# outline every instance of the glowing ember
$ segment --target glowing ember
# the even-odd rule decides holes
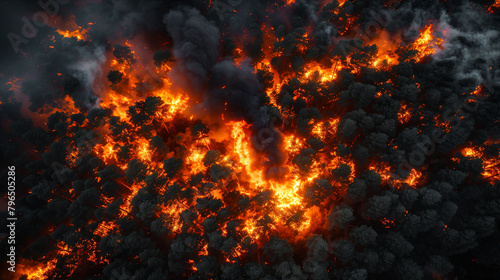
[[[425,57],[435,53],[441,46],[443,39],[434,37],[433,34],[434,29],[432,24],[430,24],[421,31],[420,36],[413,44],[413,49],[418,51],[418,53],[415,58],[416,58],[417,62],[421,61]]]
[[[481,147],[467,147],[462,150],[462,154],[466,157],[475,158],[481,159],[482,165],[483,170],[481,174],[483,178],[491,182],[497,182],[500,178],[500,159],[497,157],[485,157],[484,152],[485,148]]]

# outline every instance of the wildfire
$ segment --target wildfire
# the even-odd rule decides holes
[[[50,136],[67,148],[65,162],[77,182],[60,192],[60,196],[78,206],[95,203],[91,200],[79,203],[77,193],[90,190],[100,193],[96,199],[103,203],[92,211],[92,239],[86,252],[80,244],[70,246],[62,242],[57,243],[57,256],[71,257],[85,251],[89,261],[100,265],[109,263],[109,256],[100,256],[97,252],[99,241],[123,230],[122,222],[95,219],[120,202],[114,217],[140,219],[140,231],[152,239],[165,240],[191,234],[202,236],[195,242],[199,248],[197,257],[210,257],[213,249],[211,243],[219,235],[228,249],[221,254],[226,263],[236,264],[258,251],[274,235],[282,236],[292,244],[303,244],[309,236],[326,232],[328,213],[338,206],[357,176],[368,170],[380,175],[384,189],[419,188],[426,184],[425,168],[411,168],[403,179],[386,158],[375,156],[372,150],[387,148],[398,149],[391,141],[385,141],[390,132],[374,133],[378,127],[390,127],[383,112],[361,106],[351,110],[352,137],[336,128],[346,120],[342,114],[353,108],[335,103],[355,91],[343,84],[364,76],[366,68],[384,77],[370,85],[380,107],[386,106],[384,98],[390,96],[395,79],[386,74],[403,60],[398,54],[401,50],[418,52],[412,59],[420,63],[443,48],[444,39],[437,36],[436,24],[427,24],[413,43],[404,43],[399,34],[392,35],[385,31],[345,54],[333,53],[334,43],[316,54],[310,50],[316,43],[310,25],[293,35],[292,45],[269,22],[257,27],[262,44],[259,56],[252,62],[247,53],[251,37],[234,38],[231,63],[239,67],[252,66],[263,83],[258,99],[266,99],[258,108],[262,114],[273,111],[264,117],[280,115],[279,125],[270,124],[264,128],[252,123],[245,114],[231,119],[228,105],[219,118],[206,115],[208,110],[195,113],[210,89],[202,88],[199,93],[176,86],[169,71],[181,63],[172,59],[158,60],[137,38],[123,41],[105,54],[104,73],[97,74],[94,87],[99,97],[99,104],[87,110],[77,108],[70,94],[54,101],[57,108],[45,108],[49,114],[62,112],[61,123],[68,124],[66,134],[52,129]],[[482,158],[483,178],[490,180],[499,176],[500,160],[495,157],[485,158],[484,148],[468,147],[462,150],[463,156]],[[284,158],[280,164],[273,163],[266,150],[257,148],[258,135],[276,131],[281,138],[275,148]],[[91,30],[76,25],[73,18],[67,25],[56,20],[57,33],[67,38],[87,41]],[[56,257],[41,264],[22,270],[29,280],[46,279],[59,263]],[[401,106],[397,112],[398,129],[407,125],[418,112],[411,102],[397,100]],[[354,15],[340,20],[344,29],[339,32],[347,37],[358,20]],[[389,218],[376,218],[375,223],[386,229],[396,228],[397,221]],[[447,133],[451,131],[451,125],[436,116],[433,123]],[[191,256],[184,264],[196,274],[202,268]],[[349,2],[338,0],[339,6],[330,13],[340,15]],[[82,179],[72,173],[81,165],[89,177]],[[54,156],[53,145],[44,152],[44,161]],[[21,90],[16,80],[7,83],[12,89]],[[365,99],[365,88],[358,96],[350,99]],[[170,56],[169,40],[163,44]],[[361,131],[368,131],[371,138],[362,136]],[[483,92],[479,86],[473,94],[479,95]],[[191,71],[199,66],[186,63]],[[286,0],[287,5],[294,5],[296,0]],[[217,230],[210,230],[211,222],[217,226]],[[227,98],[238,98],[234,91]],[[151,217],[139,217],[144,211]],[[490,9],[500,6],[498,0]],[[232,247],[228,245],[232,241],[238,244]],[[57,73],[62,80],[65,74]],[[233,223],[231,228],[225,218]],[[234,241],[235,236],[243,240]]]
[[[278,181],[273,180],[269,181],[264,178],[264,170],[256,168],[251,156],[252,154],[247,138],[245,131],[249,126],[244,122],[231,123],[232,131],[232,138],[235,139],[234,150],[235,158],[240,164],[239,170],[241,179],[244,180],[246,174],[250,184],[248,189],[242,188],[241,192],[258,193],[262,188],[272,190],[276,209],[269,214],[276,223],[285,223],[288,218],[294,215],[297,210],[307,210],[304,206],[302,194],[304,186],[320,176],[321,171],[317,162],[312,165],[310,173],[306,177],[301,176],[298,170],[290,164],[288,168],[292,171]],[[299,140],[290,135],[285,138],[285,149],[290,156],[297,153],[302,145]],[[248,234],[253,237],[257,237],[262,234],[255,226],[255,221],[251,219],[246,224],[246,229]],[[294,227],[299,232],[308,228],[310,224],[310,218],[305,218]]]
[[[413,44],[413,49],[419,51],[415,58],[418,63],[425,57],[433,54],[439,49],[440,49],[442,44],[444,40],[441,38],[436,38],[433,34],[434,30],[434,26],[432,24],[428,24],[420,33],[420,35]]]
[[[205,172],[207,168],[203,163],[203,160],[208,150],[206,147],[201,146],[196,146],[191,148],[191,153],[187,158],[187,165],[190,166],[191,174],[195,175],[201,172]]]
[[[57,261],[58,260],[54,259],[49,261],[43,265],[39,265],[31,267],[27,267],[23,268],[21,274],[22,274],[26,275],[28,280],[42,280],[47,279],[47,273],[51,271],[55,268]]]
[[[485,147],[467,147],[462,150],[462,154],[466,157],[477,158],[481,159],[482,161],[483,172],[481,174],[483,178],[489,181],[494,182],[498,181],[500,174],[500,159],[497,157],[486,157],[484,154]]]

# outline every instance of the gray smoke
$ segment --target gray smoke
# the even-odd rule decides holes
[[[439,61],[452,61],[455,66],[455,77],[459,80],[469,80],[474,81],[475,85],[483,84],[489,86],[498,80],[498,74],[500,63],[500,42],[498,38],[500,34],[500,27],[497,23],[493,22],[491,17],[484,17],[481,11],[473,9],[468,2],[461,7],[459,15],[455,14],[451,16],[443,13],[440,20],[439,30],[446,30],[446,40],[444,43],[444,50],[438,53],[434,58]],[[481,28],[481,26],[488,26],[488,29]]]
[[[217,27],[206,19],[197,9],[184,7],[182,9],[170,11],[163,19],[168,32],[173,39],[174,43],[173,55],[177,61],[177,66],[168,74],[171,78],[185,88],[190,88],[196,91],[200,90],[208,80],[209,70],[216,62],[218,57],[219,31]]]

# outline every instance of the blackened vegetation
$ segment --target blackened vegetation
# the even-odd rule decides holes
[[[252,205],[272,205],[273,193],[265,190],[251,197],[234,190],[233,170],[217,163],[225,146],[219,143],[201,159],[207,171],[187,178],[180,173],[185,164],[185,141],[207,137],[210,128],[200,120],[189,120],[179,116],[166,125],[155,114],[163,104],[159,97],[150,97],[129,107],[130,122],[125,122],[107,110],[94,107],[96,98],[87,86],[95,77],[80,68],[73,71],[78,48],[90,49],[82,54],[88,60],[100,60],[100,39],[88,46],[73,41],[78,47],[56,46],[63,53],[38,56],[44,74],[23,83],[22,90],[30,98],[32,111],[54,103],[58,96],[70,95],[83,112],[70,115],[59,112],[50,115],[46,126],[40,127],[24,116],[12,90],[2,81],[0,90],[2,130],[1,161],[18,167],[17,210],[19,214],[16,238],[19,258],[44,264],[53,257],[58,260],[48,279],[471,279],[500,279],[500,184],[496,176],[483,177],[485,159],[499,158],[498,138],[500,115],[499,87],[489,73],[500,66],[498,53],[486,53],[481,59],[474,54],[481,46],[471,34],[481,29],[476,26],[465,26],[458,20],[475,12],[486,31],[485,39],[495,38],[498,45],[500,28],[498,14],[486,15],[466,3],[452,7],[441,1],[405,1],[387,26],[390,33],[407,28],[420,21],[437,20],[448,11],[451,31],[455,36],[446,53],[418,64],[402,51],[400,64],[386,70],[365,67],[355,74],[344,68],[333,82],[287,80],[277,95],[281,111],[272,105],[263,92],[272,85],[272,72],[251,73],[251,65],[235,66],[228,61],[219,61],[219,51],[229,56],[234,49],[228,34],[242,30],[250,33],[246,51],[257,61],[262,57],[260,25],[275,7],[271,1],[254,1],[254,6],[241,5],[251,16],[244,18],[228,13],[221,18],[205,1],[181,3],[192,7],[176,7],[179,2],[144,1],[104,1],[87,6],[90,11],[101,15],[94,36],[101,39],[105,29],[123,27],[123,36],[133,36],[143,30],[167,31],[174,43],[173,53],[162,50],[154,55],[156,65],[175,58],[180,66],[172,75],[181,77],[204,96],[207,108],[227,108],[227,118],[247,121],[257,132],[275,118],[288,130],[307,139],[307,144],[292,161],[303,173],[309,172],[313,158],[334,150],[338,157],[354,159],[355,169],[344,163],[307,187],[304,197],[308,206],[327,204],[327,223],[304,240],[288,240],[274,230],[272,217],[264,214],[258,224],[269,235],[259,241],[242,235],[243,218]],[[360,65],[368,66],[366,56],[374,52],[376,46],[354,48],[355,43],[340,38],[333,45],[330,38],[346,31],[345,18],[356,16],[361,27],[370,22],[372,12],[382,10],[385,1],[346,1],[340,9],[336,0],[322,8],[298,0],[290,19],[276,16],[271,23],[280,42],[274,45],[276,56],[270,63],[276,73],[302,72],[305,62],[323,62],[328,57],[346,60],[348,54]],[[404,180],[413,169],[424,174],[417,188],[402,184],[396,185],[368,167],[374,162],[388,163],[394,178]],[[153,149],[152,161],[162,163],[162,173],[152,172],[148,162],[135,157],[130,145],[135,136],[146,138]],[[126,165],[125,171],[113,164],[107,164],[94,153],[94,147],[107,141],[102,134],[106,129],[117,144],[116,160]],[[337,134],[322,140],[312,135],[312,122],[340,116]],[[135,59],[128,47],[108,46],[116,58],[134,65]],[[303,53],[299,50],[306,27],[311,21],[315,28],[313,44]],[[279,166],[282,162],[278,143],[272,143],[261,150]],[[471,143],[484,149],[483,158],[465,157],[459,152]],[[178,225],[170,214],[158,210],[172,204],[182,208]],[[464,106],[479,84],[484,98],[476,101],[478,106]],[[131,201],[130,213],[124,205],[132,184],[143,184]],[[107,77],[112,87],[120,83],[124,74],[113,70]],[[411,117],[403,123],[397,116],[403,103],[412,111]],[[348,187],[345,195],[337,198],[332,182],[342,182]],[[56,71],[62,71],[62,87],[57,87]],[[85,20],[92,13],[77,11],[76,15]],[[436,121],[449,123],[449,130],[436,126]],[[478,6],[491,5],[494,1],[475,1]],[[224,199],[213,198],[212,192],[222,192]],[[273,131],[275,142],[280,140],[279,132]],[[4,253],[8,245],[4,239],[1,244]],[[294,120],[285,122],[284,112]],[[4,170],[0,181],[7,182]],[[67,65],[54,71],[55,65]],[[464,65],[464,54],[470,64]]]

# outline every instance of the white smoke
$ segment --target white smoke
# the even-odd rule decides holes
[[[69,73],[79,80],[84,91],[85,96],[94,96],[94,89],[95,81],[98,76],[102,74],[101,65],[106,61],[105,50],[104,46],[97,46],[91,49],[87,48],[77,48],[77,52],[79,53],[81,59],[75,63],[68,66]],[[95,106],[95,104],[84,104],[89,108]]]
[[[476,82],[476,86],[480,84],[486,85],[490,85],[498,83],[498,67],[500,60],[500,41],[498,41],[500,31],[493,29],[486,29],[478,28],[478,25],[487,26],[493,26],[486,22],[486,18],[483,11],[471,7],[469,3],[461,7],[459,26],[451,26],[452,19],[447,14],[443,13],[440,19],[439,29],[445,32],[446,38],[443,44],[444,49],[435,55],[435,60],[450,60],[455,62],[455,74],[457,79],[472,79]]]

